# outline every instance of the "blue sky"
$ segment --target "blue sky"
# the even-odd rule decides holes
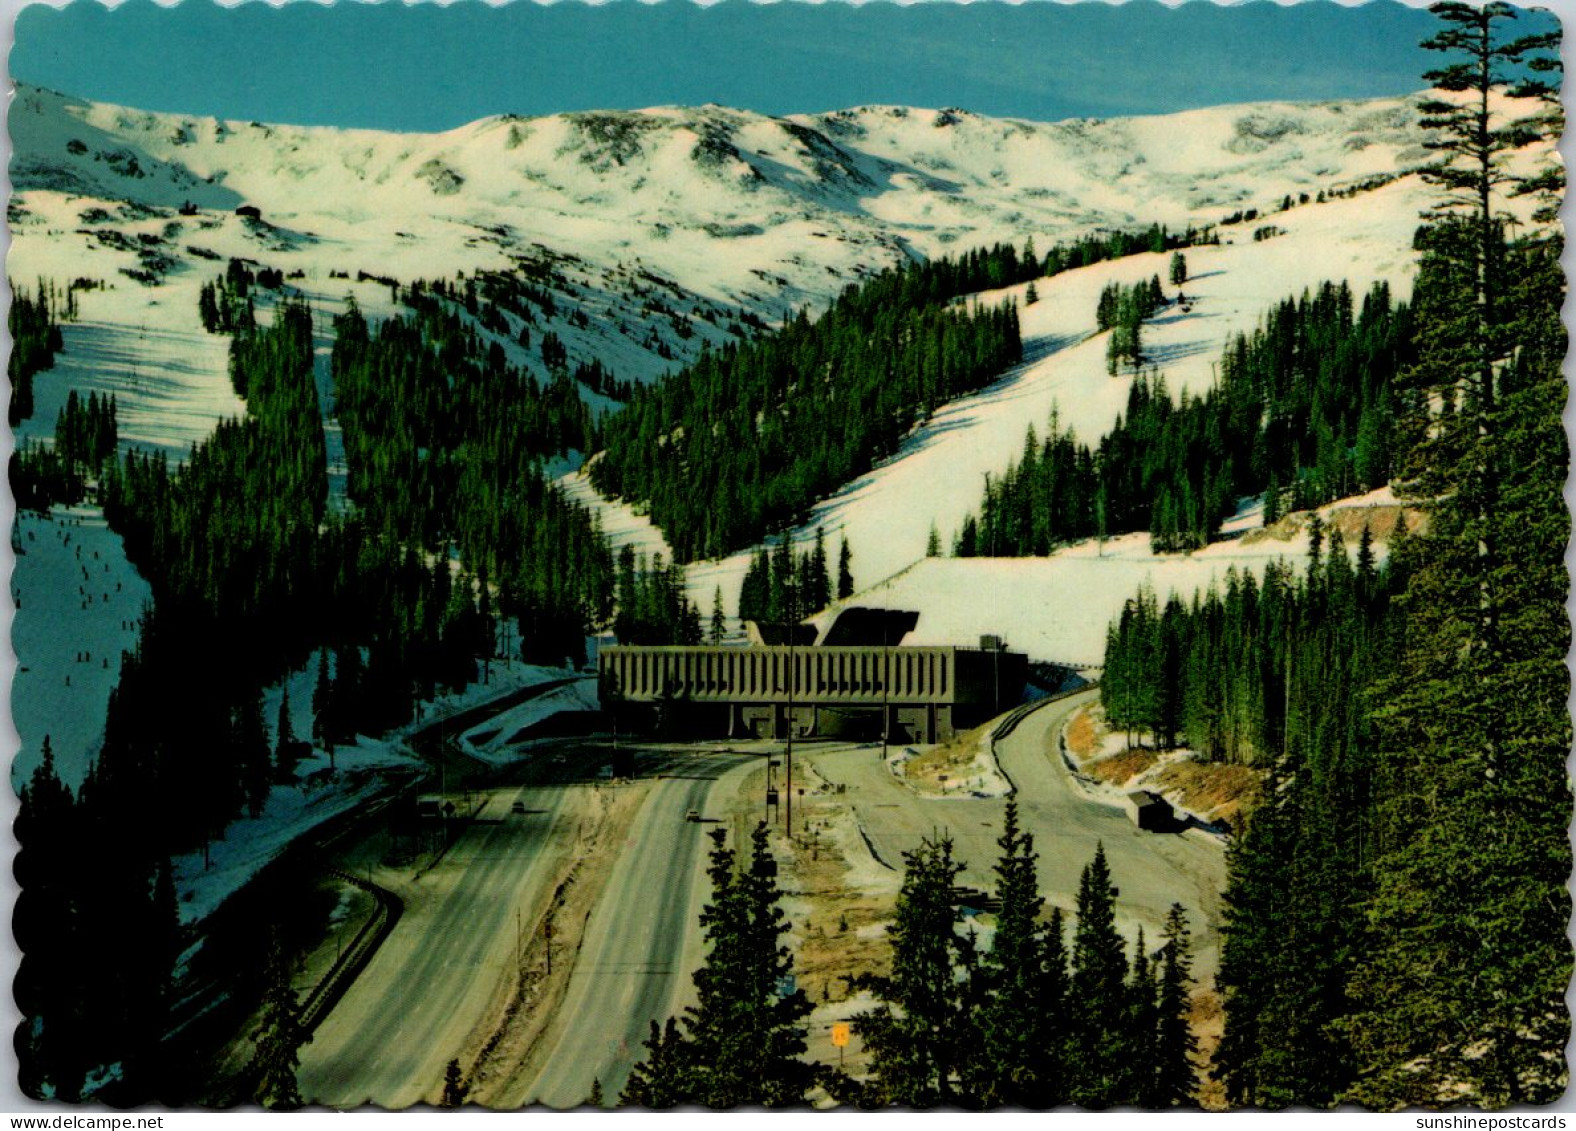
[[[60,8],[36,4],[19,13],[10,65],[13,77],[92,99],[168,111],[295,123],[414,130],[446,129],[485,115],[714,102],[771,113],[818,111],[865,103],[960,106],[982,113],[1035,119],[1159,112],[1254,99],[1310,99],[1391,95],[1421,88],[1420,72],[1433,62],[1416,45],[1435,25],[1427,12],[1388,0],[1353,8],[1317,0],[1286,7],[1262,1],[1227,8],[1199,1],[1169,8],[1148,0],[1116,6],[1100,3],[850,4],[634,2],[484,5],[477,0],[448,4],[290,3],[278,8],[255,2],[228,9],[193,0],[168,8],[137,0],[111,8],[80,0]]]

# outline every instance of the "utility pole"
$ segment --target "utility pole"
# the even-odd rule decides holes
[[[881,734],[881,760],[884,765],[888,752],[891,664],[891,659],[888,632],[889,627],[887,618],[882,617],[883,654],[883,674],[882,678],[883,698],[880,726]]]
[[[788,667],[787,680],[787,727],[785,760],[786,827],[791,840],[793,830],[792,819],[793,791],[792,762],[792,752],[794,725],[794,685],[796,681],[796,662],[795,642],[800,596],[797,586],[790,584],[787,596]]]
[[[793,624],[789,624],[788,665],[788,683],[787,696],[788,710],[785,763],[786,824],[790,840],[792,836],[792,814],[793,798],[792,753],[794,723],[793,702],[794,683],[796,674],[794,664],[795,658]]]
[[[1001,708],[1000,693],[999,667],[1001,652],[1004,646],[1002,639],[998,636],[993,653],[993,682],[994,686],[993,693],[994,704],[993,711],[998,714]]]

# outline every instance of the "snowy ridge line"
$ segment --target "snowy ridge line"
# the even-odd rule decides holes
[[[308,1033],[314,1031],[370,962],[373,956],[392,932],[403,914],[403,901],[391,891],[354,875],[342,869],[334,869],[332,874],[371,894],[376,902],[374,913],[363,925],[351,943],[309,995],[302,1007],[301,1022]]]

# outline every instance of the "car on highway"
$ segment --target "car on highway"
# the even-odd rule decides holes
[[[512,803],[511,810],[512,813],[522,815],[526,813],[526,808],[523,801],[516,800]]]
[[[685,819],[688,822],[695,822],[697,823],[701,821],[701,815],[699,811],[692,808],[686,812]]]

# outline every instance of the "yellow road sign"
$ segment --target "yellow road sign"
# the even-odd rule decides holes
[[[834,1047],[843,1048],[849,1043],[850,1027],[848,1023],[833,1023],[831,1030],[831,1039]]]

